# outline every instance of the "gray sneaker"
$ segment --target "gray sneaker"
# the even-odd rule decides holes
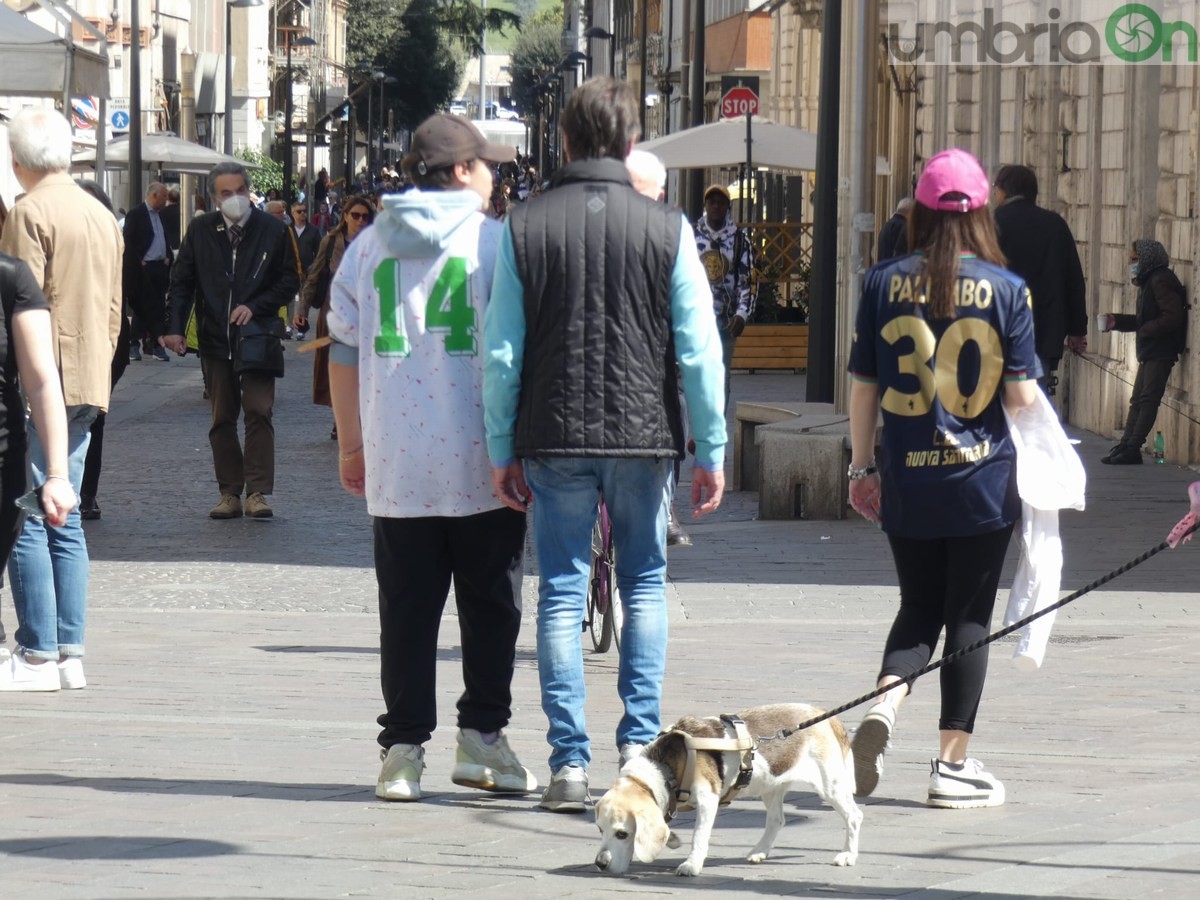
[[[565,765],[555,772],[538,805],[542,808],[553,812],[570,813],[584,813],[589,798],[587,770],[577,765]]]
[[[459,729],[456,761],[450,780],[456,784],[499,793],[527,793],[537,790],[538,784],[534,775],[526,768],[522,766],[508,744],[504,732],[500,732],[495,742],[489,745],[484,743],[479,731],[474,729]]]

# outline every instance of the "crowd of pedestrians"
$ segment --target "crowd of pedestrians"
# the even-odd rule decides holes
[[[628,83],[595,77],[573,91],[560,116],[564,164],[545,185],[530,160],[487,140],[468,119],[439,113],[420,125],[398,171],[385,167],[341,195],[323,170],[298,202],[255,194],[245,167],[223,162],[209,173],[207,207],[179,235],[171,187],[154,181],[120,227],[102,190],[69,178],[70,129],[62,115],[41,108],[20,112],[9,125],[14,170],[24,192],[0,232],[0,565],[7,561],[17,618],[16,652],[0,651],[0,691],[82,689],[88,560],[81,518],[97,518],[103,423],[111,389],[130,360],[197,352],[211,409],[209,436],[219,497],[210,518],[271,518],[275,467],[273,408],[287,331],[307,335],[314,309],[313,402],[332,407],[341,486],[364,499],[372,521],[381,636],[380,799],[419,801],[427,744],[437,724],[435,676],[441,619],[452,584],[459,613],[463,690],[457,705],[454,783],[487,791],[540,794],[543,809],[579,813],[587,806],[594,739],[587,726],[581,641],[598,504],[610,514],[623,619],[616,687],[624,708],[611,744],[624,765],[659,734],[668,644],[665,584],[668,545],[685,543],[671,508],[681,462],[692,456],[690,507],[700,517],[723,501],[729,370],[736,341],[754,311],[753,244],[731,215],[729,190],[714,184],[695,223],[663,200],[666,173],[654,158],[634,153],[639,103]],[[1036,205],[1037,178],[1022,166],[1003,167],[993,185],[970,154],[957,149],[934,156],[880,239],[880,263],[866,274],[851,353],[849,504],[888,534],[901,594],[877,678],[882,695],[858,727],[853,746],[859,795],[873,792],[912,674],[928,663],[943,632],[948,653],[987,633],[1001,567],[1020,507],[1015,485],[1016,452],[1007,423],[1050,392],[1063,349],[1086,350],[1082,272],[1065,221]],[[1119,464],[1142,446],[1182,343],[1187,299],[1160,243],[1142,239],[1130,245],[1137,314],[1105,314],[1105,330],[1136,330],[1140,366],[1125,436],[1105,461]],[[1004,784],[969,755],[988,659],[980,651],[942,669],[938,754],[931,761],[929,805],[964,809],[1004,802]],[[544,786],[507,742],[527,527],[538,559],[537,658],[549,753]],[[882,410],[883,440],[875,459],[875,424]]]

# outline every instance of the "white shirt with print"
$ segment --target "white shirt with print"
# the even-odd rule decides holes
[[[378,223],[364,231],[350,246],[334,277],[328,316],[329,333],[336,341],[358,348],[359,391],[369,514],[380,517],[468,516],[502,507],[493,494],[482,407],[482,328],[502,226],[477,212],[453,234],[440,256],[398,259],[388,254]]]

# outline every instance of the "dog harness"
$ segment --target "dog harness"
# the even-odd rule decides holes
[[[683,739],[687,754],[683,775],[677,785],[668,784],[669,801],[666,819],[670,820],[680,808],[689,808],[692,794],[691,787],[694,782],[697,750],[718,752],[729,755],[736,754],[737,766],[726,764],[724,768],[720,805],[728,805],[735,797],[737,792],[749,784],[753,774],[753,765],[756,741],[749,731],[743,719],[735,715],[720,715],[726,734],[723,738],[699,737],[680,730],[674,730],[668,734],[677,734]]]

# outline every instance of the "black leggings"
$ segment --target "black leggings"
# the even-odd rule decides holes
[[[943,627],[947,633],[942,655],[948,655],[988,635],[1002,566],[1013,529],[1012,524],[999,530],[974,536],[924,540],[888,535],[900,581],[901,605],[886,642],[880,676],[906,676],[929,664]],[[940,730],[956,730],[972,733],[986,675],[988,654],[986,646],[939,670],[941,687]]]

